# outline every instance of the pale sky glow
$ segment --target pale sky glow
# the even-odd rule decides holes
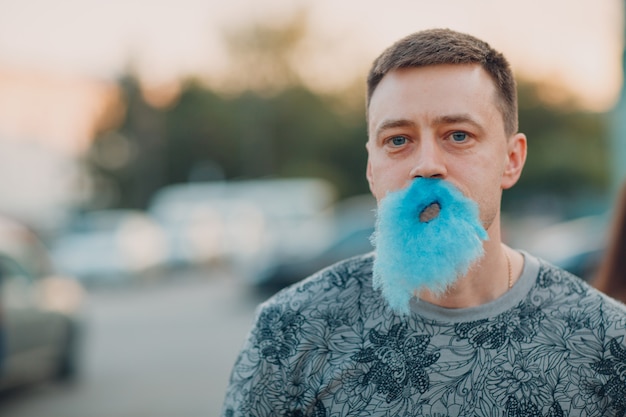
[[[94,122],[110,106],[116,107],[117,92],[112,81],[126,70],[130,60],[147,84],[172,86],[179,77],[195,75],[218,84],[231,71],[223,41],[223,31],[244,27],[252,22],[280,22],[302,7],[308,10],[311,36],[302,50],[298,50],[297,63],[306,82],[320,89],[332,90],[364,76],[372,61],[383,49],[401,37],[417,30],[434,27],[446,27],[470,33],[486,40],[509,57],[515,72],[526,77],[565,85],[593,111],[609,111],[615,105],[622,82],[623,0],[218,0],[0,0],[0,151],[5,163],[0,163],[0,211],[46,226],[55,223],[85,190],[76,185],[84,182],[73,162],[88,149],[93,138]],[[37,196],[16,192],[16,182],[25,190],[36,190]]]
[[[484,0],[387,0],[383,2],[371,0],[231,0],[227,1],[207,0],[0,0],[0,65],[15,70],[24,69],[109,78],[123,70],[130,55],[147,79],[158,82],[184,74],[197,72],[206,75],[227,70],[220,34],[222,28],[242,25],[253,19],[278,19],[289,15],[298,5],[310,9],[312,26],[319,41],[312,50],[310,68],[316,70],[314,76],[331,86],[342,83],[356,73],[362,74],[373,58],[385,47],[398,38],[418,29],[439,26],[465,31],[483,38],[508,55],[516,72],[538,78],[550,77],[567,85],[581,95],[593,110],[606,110],[613,105],[621,84],[622,0],[532,0],[524,1]]]

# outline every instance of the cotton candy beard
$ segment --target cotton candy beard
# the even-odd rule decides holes
[[[402,314],[409,314],[409,302],[416,290],[427,289],[439,294],[444,292],[448,286],[467,273],[470,266],[483,255],[482,241],[489,238],[480,221],[478,208],[475,202],[467,198],[449,182],[437,179],[416,178],[407,188],[390,193],[379,203],[375,232],[372,237],[376,252],[373,268],[373,281],[375,289],[380,289],[392,310]]]

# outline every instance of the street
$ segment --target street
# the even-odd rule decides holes
[[[240,283],[224,272],[208,270],[187,272],[154,282],[130,287],[90,291],[87,314],[82,376],[73,384],[46,383],[0,397],[0,416],[23,417],[49,416],[54,417],[202,417],[219,415],[230,370],[251,323],[255,306],[260,300],[249,295]]]

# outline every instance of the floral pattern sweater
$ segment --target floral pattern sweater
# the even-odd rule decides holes
[[[578,278],[524,252],[525,263],[522,275],[511,290],[498,299],[485,305],[464,309],[446,309],[418,300],[412,300],[411,316],[398,316],[387,307],[379,292],[372,289],[372,253],[338,263],[279,293],[259,307],[255,323],[233,368],[223,407],[223,417],[256,416],[422,416],[426,417],[463,416],[495,417],[500,416],[626,416],[626,307],[595,290]]]

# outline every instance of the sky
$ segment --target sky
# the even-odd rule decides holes
[[[48,225],[57,224],[64,211],[89,191],[76,161],[88,148],[93,136],[94,121],[105,112],[109,98],[116,95],[114,80],[132,64],[147,86],[172,85],[173,80],[193,75],[218,83],[223,75],[232,71],[224,43],[224,32],[247,27],[253,22],[278,25],[302,8],[307,10],[311,35],[299,61],[309,84],[322,90],[332,90],[365,75],[373,59],[385,48],[398,39],[419,29],[445,27],[470,33],[485,40],[508,56],[515,73],[529,79],[544,80],[565,86],[592,111],[609,111],[615,106],[622,83],[623,21],[623,0],[211,0],[0,0],[0,165],[0,211],[22,217],[26,222]]]
[[[548,79],[564,84],[581,97],[590,109],[602,111],[614,106],[621,83],[621,57],[623,41],[623,0],[471,0],[387,0],[383,2],[370,0],[13,0],[0,0],[0,68],[111,79],[127,68],[129,56],[147,82],[159,84],[182,75],[197,74],[221,74],[228,69],[222,33],[252,21],[279,21],[289,16],[299,7],[307,7],[315,40],[311,48],[308,67],[317,75],[318,82],[330,88],[365,72],[370,62],[390,43],[413,31],[430,27],[446,27],[471,33],[486,40],[509,57],[516,72],[531,78]]]

